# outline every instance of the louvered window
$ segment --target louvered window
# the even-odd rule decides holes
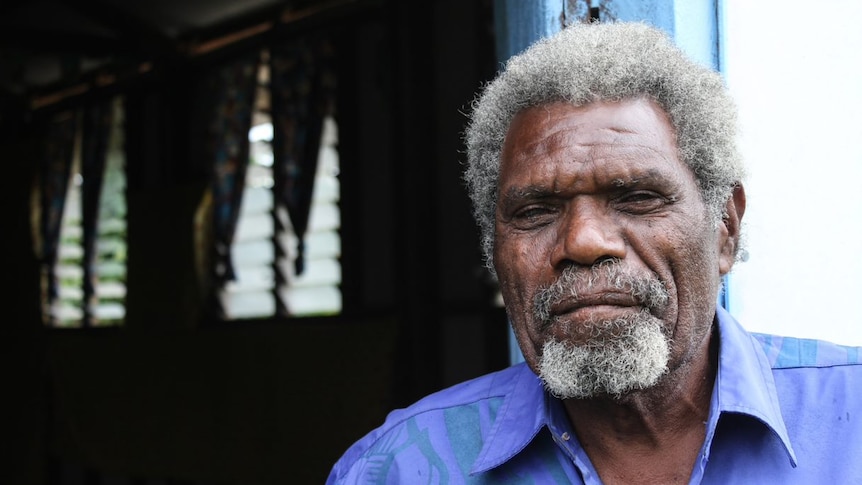
[[[305,236],[305,269],[301,275],[294,274],[298,241],[285,208],[275,203],[272,190],[273,184],[272,121],[269,114],[268,77],[267,63],[261,63],[259,75],[259,88],[250,133],[250,157],[242,203],[232,249],[232,255],[236,279],[227,283],[220,296],[227,319],[261,318],[276,315],[280,305],[291,316],[331,315],[341,312],[341,292],[339,183],[338,133],[335,120],[329,117],[324,120],[323,130],[308,226]]]
[[[112,104],[113,114],[99,203],[96,242],[96,252],[93,279],[93,295],[89,302],[85,302],[84,279],[84,260],[82,212],[81,132],[77,132],[70,179],[65,199],[55,273],[58,283],[58,295],[48,309],[51,324],[58,327],[102,326],[122,324],[125,316],[126,274],[126,241],[125,156],[123,148],[123,112],[121,99],[117,98]],[[88,304],[91,319],[85,322],[85,308]]]

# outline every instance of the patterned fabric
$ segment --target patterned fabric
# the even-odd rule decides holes
[[[274,190],[276,202],[286,208],[294,231],[299,241],[296,262],[296,275],[304,271],[304,236],[307,230],[322,131],[323,118],[334,113],[335,99],[335,73],[333,63],[334,54],[331,43],[325,38],[305,38],[275,46],[271,52],[271,86],[273,122]]]
[[[862,374],[859,349],[823,342],[749,334],[721,308],[717,315],[719,334],[719,365],[711,401],[706,438],[689,481],[693,484],[759,484],[862,483]],[[470,483],[601,484],[599,476],[569,423],[561,401],[547,395],[537,377],[523,363],[433,394],[405,409],[392,411],[383,425],[352,445],[332,468],[327,484]]]
[[[232,244],[241,204],[249,155],[249,142],[248,138],[257,84],[257,69],[258,61],[257,56],[239,60],[220,69],[208,78],[208,82],[204,91],[205,103],[213,108],[207,135],[207,154],[213,165],[213,179],[212,186],[214,209],[215,278],[220,285],[235,278],[230,249]]]
[[[783,337],[764,334],[754,334],[755,337],[763,342],[767,358],[773,368],[778,369],[787,369],[797,367],[807,367],[830,366],[837,362],[862,363],[862,353],[858,347],[837,346],[830,343],[811,339],[800,339]]]
[[[45,281],[46,293],[44,300],[46,307],[42,313],[47,325],[54,325],[54,319],[49,309],[58,297],[59,287],[55,272],[55,267],[57,262],[60,233],[74,150],[77,121],[73,113],[63,113],[47,123],[43,130],[40,158],[40,233],[42,273]]]
[[[82,198],[82,220],[84,259],[83,263],[84,271],[83,289],[84,293],[84,314],[81,326],[88,327],[94,323],[93,309],[97,303],[95,299],[97,248],[99,211],[109,138],[112,126],[112,108],[111,101],[107,100],[92,104],[85,109],[83,117],[82,150],[81,168],[82,178],[81,194]]]

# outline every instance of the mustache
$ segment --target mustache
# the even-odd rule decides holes
[[[577,302],[580,296],[598,291],[614,290],[628,294],[639,304],[651,311],[665,306],[669,298],[669,293],[662,281],[652,274],[639,274],[625,265],[617,258],[601,260],[589,267],[576,265],[567,266],[558,278],[548,286],[539,288],[534,298],[534,314],[539,321],[548,323],[551,318],[551,308],[567,300]]]

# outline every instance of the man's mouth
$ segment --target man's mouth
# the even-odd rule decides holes
[[[571,266],[567,267],[549,286],[539,288],[533,299],[533,313],[536,320],[544,329],[556,322],[562,324],[609,321],[619,318],[626,318],[634,312],[648,311],[653,314],[667,303],[669,295],[663,284],[658,279],[647,274],[638,274],[627,269],[618,262],[610,261],[594,265],[588,269]]]
[[[550,316],[553,318],[580,313],[599,311],[610,311],[629,310],[633,308],[640,309],[644,307],[642,303],[638,301],[630,294],[623,293],[618,291],[608,291],[604,292],[594,292],[587,294],[578,294],[577,298],[562,299],[561,301],[550,306]]]

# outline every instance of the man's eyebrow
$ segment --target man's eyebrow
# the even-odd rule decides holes
[[[627,177],[617,177],[612,179],[610,183],[613,187],[622,189],[635,187],[642,184],[657,183],[665,184],[672,183],[673,178],[666,172],[653,168],[641,173],[634,174]]]
[[[513,205],[527,201],[533,201],[551,198],[556,196],[556,193],[548,187],[536,185],[530,185],[526,186],[514,186],[507,189],[501,196],[499,200],[499,204],[503,210],[507,209]]]
[[[651,176],[636,176],[638,177],[620,178],[615,178],[611,180],[611,185],[615,188],[621,189],[632,188],[647,182],[653,181],[658,178]]]

